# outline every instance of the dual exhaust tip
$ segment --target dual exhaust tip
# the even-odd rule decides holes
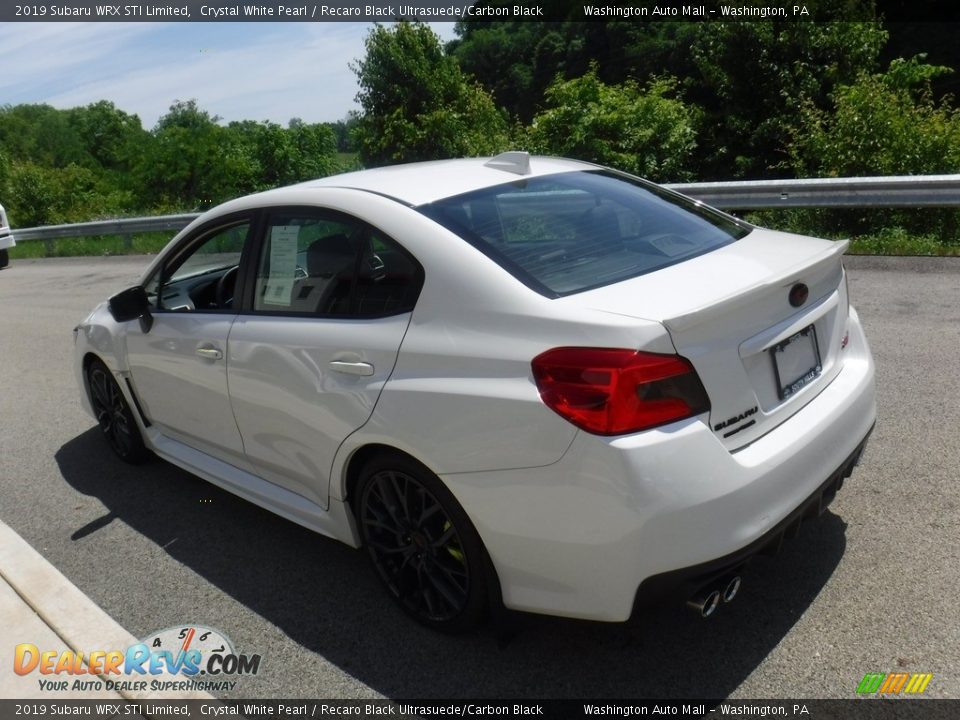
[[[742,583],[740,575],[732,575],[724,578],[716,585],[709,585],[699,591],[687,601],[686,605],[696,612],[703,618],[707,618],[713,615],[720,605],[732,602],[739,592]]]

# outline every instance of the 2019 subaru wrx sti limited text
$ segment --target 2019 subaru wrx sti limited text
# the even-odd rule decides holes
[[[764,230],[629,175],[581,162],[508,153],[503,156],[389,167],[330,177],[231,201],[202,215],[174,238],[145,271],[139,283],[99,306],[76,330],[76,372],[84,400],[119,457],[136,462],[151,452],[284,517],[366,551],[389,593],[415,618],[440,630],[460,630],[477,624],[492,601],[519,610],[609,621],[627,620],[639,600],[673,593],[707,614],[738,591],[740,569],[751,556],[827,503],[859,458],[875,419],[873,363],[857,314],[850,305],[841,257],[847,244]]]

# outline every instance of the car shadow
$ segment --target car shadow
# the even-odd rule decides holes
[[[55,456],[64,479],[80,493],[99,499],[109,512],[73,531],[72,540],[79,541],[118,519],[162,548],[171,556],[302,645],[385,696],[395,698],[495,697],[500,698],[641,698],[725,697],[735,690],[792,628],[832,575],[845,550],[845,523],[830,511],[802,527],[799,538],[786,542],[778,557],[755,559],[746,572],[739,598],[706,622],[680,605],[657,608],[625,624],[605,624],[518,614],[509,637],[492,626],[472,636],[448,637],[420,627],[395,608],[380,587],[362,552],[315,534],[240,499],[160,460],[138,467],[127,466],[108,453],[95,427],[66,443]]]

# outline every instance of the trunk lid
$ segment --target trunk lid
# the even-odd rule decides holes
[[[845,329],[848,307],[841,258],[848,244],[758,229],[738,241],[717,250],[646,275],[564,298],[558,302],[569,302],[601,311],[660,322],[665,326],[678,353],[692,362],[711,400],[710,428],[729,450],[740,448],[772,430],[813,398],[839,371],[838,357]],[[794,308],[789,293],[800,282],[808,288],[807,300]]]

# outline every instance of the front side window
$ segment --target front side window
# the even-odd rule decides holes
[[[423,282],[419,265],[391,239],[357,219],[339,214],[293,214],[274,214],[268,223],[259,261],[254,293],[254,311],[337,317],[375,317],[411,311]]]
[[[180,312],[189,311],[217,311],[232,310],[234,302],[234,289],[242,252],[250,231],[249,220],[232,222],[204,232],[172,255],[164,265],[145,286],[150,301],[155,310]]]
[[[749,225],[638,180],[608,171],[582,171],[518,180],[421,206],[418,210],[477,247],[528,286],[551,298],[623,281],[695,257],[738,240],[751,231]]]

